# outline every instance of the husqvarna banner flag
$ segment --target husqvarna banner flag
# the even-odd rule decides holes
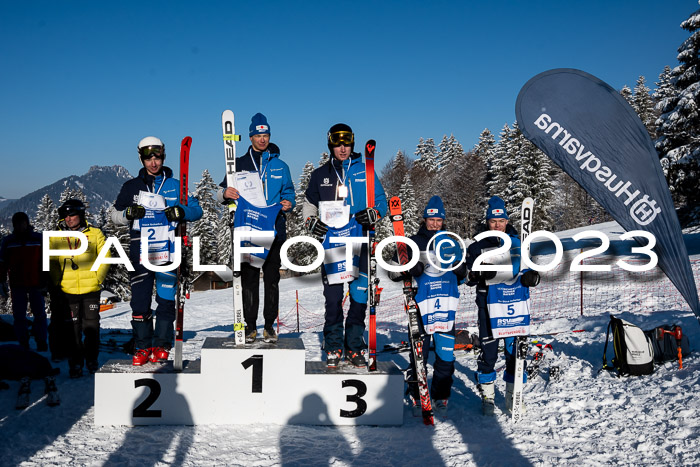
[[[644,230],[654,235],[657,243],[654,250],[658,256],[659,265],[689,304],[694,313],[700,317],[700,304],[680,226],[655,148],[646,129],[632,108],[616,90],[594,76],[576,69],[555,69],[537,75],[527,82],[520,91],[516,104],[516,118],[522,133],[576,181],[611,214],[614,219],[627,231]]]

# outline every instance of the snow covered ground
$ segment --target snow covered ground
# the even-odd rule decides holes
[[[436,427],[426,427],[405,408],[402,427],[332,427],[259,425],[245,426],[212,426],[98,427],[93,425],[94,378],[69,379],[65,362],[57,379],[62,402],[59,407],[48,407],[42,397],[43,382],[33,382],[32,405],[22,412],[14,409],[18,382],[10,382],[10,390],[0,391],[0,457],[3,465],[297,465],[476,465],[626,464],[700,465],[700,360],[697,353],[700,326],[690,311],[668,310],[644,314],[623,313],[618,316],[647,329],[663,324],[679,323],[690,339],[692,354],[684,360],[683,371],[673,362],[658,367],[652,376],[619,378],[607,372],[599,372],[609,314],[605,310],[589,311],[585,317],[555,319],[536,324],[532,340],[552,344],[555,353],[543,365],[544,371],[526,385],[527,412],[522,422],[513,426],[505,413],[504,382],[497,382],[496,417],[483,417],[473,375],[477,364],[473,354],[457,350],[455,381],[447,420],[436,420]],[[205,338],[231,336],[231,289],[193,293],[186,306],[185,359],[197,359]],[[320,278],[316,276],[281,281],[281,311],[294,307],[296,289],[317,301],[304,306],[323,314]],[[126,340],[129,336],[116,330],[129,330],[130,311],[127,303],[102,313],[103,342]],[[305,332],[290,335],[301,337],[306,345],[307,360],[321,360],[320,332]],[[378,348],[405,340],[405,332],[379,330]],[[401,368],[408,367],[407,353],[380,353],[380,359],[392,360]],[[382,276],[383,296],[400,295],[400,287]],[[561,378],[556,382],[548,382],[548,362],[561,366]],[[103,348],[99,361],[127,357],[115,349]]]

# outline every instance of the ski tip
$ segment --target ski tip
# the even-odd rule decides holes
[[[365,153],[368,155],[373,155],[376,147],[376,141],[372,139],[371,139],[366,142],[365,147]]]

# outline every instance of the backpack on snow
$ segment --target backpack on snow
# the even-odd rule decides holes
[[[629,375],[647,375],[653,373],[653,362],[654,358],[652,342],[640,328],[628,322],[611,315],[607,330],[606,339],[603,357],[603,369],[610,370],[616,370],[620,376]],[[609,366],[607,363],[607,348],[611,330],[612,328],[614,356]]]
[[[661,363],[669,361],[678,361],[678,344],[673,332],[676,327],[675,323],[674,325],[663,325],[644,332],[652,342],[654,359],[657,363]],[[689,338],[683,333],[680,342],[681,352],[682,358],[690,354]]]

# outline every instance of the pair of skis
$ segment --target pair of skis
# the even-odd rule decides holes
[[[515,362],[515,369],[511,417],[512,422],[517,423],[522,418],[523,410],[523,393],[524,385],[523,381],[525,369],[525,360],[527,356],[528,346],[527,336],[519,336],[515,338],[514,346]],[[534,208],[534,200],[529,197],[524,199],[521,207],[521,272],[524,267],[522,259],[527,253],[523,247],[524,241],[531,232]]]
[[[175,371],[182,371],[183,367],[183,340],[184,304],[186,299],[189,298],[190,288],[189,271],[187,261],[187,250],[191,246],[187,234],[186,227],[186,223],[183,219],[178,225],[176,235],[181,238],[182,243],[181,260],[177,272],[176,309],[175,334],[175,352],[173,366]],[[180,162],[180,184],[179,203],[185,207],[188,203],[189,154],[192,141],[191,137],[187,136],[181,141]]]
[[[235,142],[240,140],[240,135],[235,135],[235,124],[234,113],[230,110],[225,110],[222,114],[222,125],[224,149],[226,165],[226,181],[228,187],[236,187],[236,151]],[[234,342],[236,346],[245,344],[245,325],[243,311],[241,272],[234,269],[235,262],[232,248],[231,268],[233,275],[233,298],[234,320]],[[229,224],[231,231],[232,246],[234,243],[234,225],[237,203],[233,202],[228,205]]]
[[[418,386],[423,422],[427,425],[434,425],[434,420],[425,364],[425,358],[423,346],[423,333],[420,326],[420,313],[414,297],[414,291],[411,277],[406,277],[403,282],[404,306],[408,318],[409,344],[413,357],[413,375]],[[390,215],[395,236],[405,236],[401,201],[398,196],[393,196],[389,202]],[[405,243],[397,242],[397,255],[401,266],[406,265],[409,261],[408,248]]]

